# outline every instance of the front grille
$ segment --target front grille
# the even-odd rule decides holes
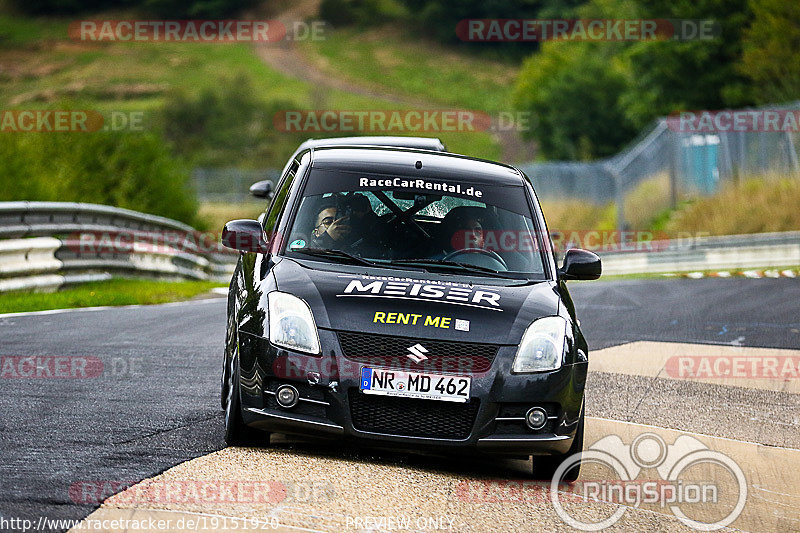
[[[419,340],[409,337],[386,336],[351,332],[338,332],[339,341],[344,355],[348,359],[369,365],[403,369],[413,371],[446,372],[464,374],[483,373],[489,370],[499,348],[499,345],[474,343],[428,340]],[[428,359],[418,363],[406,356],[410,353],[408,349],[419,343],[428,351],[424,353]]]
[[[440,401],[367,395],[355,389],[351,389],[349,394],[351,414],[353,425],[357,430],[391,435],[460,440],[467,439],[472,430],[479,407],[479,401],[473,398],[469,403],[457,403]]]

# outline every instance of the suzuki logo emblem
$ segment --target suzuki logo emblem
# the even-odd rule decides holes
[[[421,363],[429,358],[423,354],[428,353],[428,350],[418,343],[418,344],[408,348],[409,354],[407,354],[407,357],[416,363]]]

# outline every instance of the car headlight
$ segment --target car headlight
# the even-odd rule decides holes
[[[513,365],[513,373],[524,373],[546,371],[552,371],[562,366],[567,330],[567,323],[564,318],[557,316],[550,316],[535,320],[527,328],[520,344]]]
[[[318,355],[321,351],[317,328],[310,308],[304,300],[290,294],[276,291],[268,294],[269,328],[269,339],[272,344],[289,349]]]

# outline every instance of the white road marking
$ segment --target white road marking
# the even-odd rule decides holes
[[[34,316],[59,314],[73,312],[82,312],[99,311],[111,309],[136,309],[140,308],[177,306],[191,304],[203,304],[222,301],[218,298],[201,298],[203,299],[187,300],[176,302],[170,302],[158,304],[136,304],[120,306],[101,306],[46,310],[25,312],[7,313],[0,313],[0,319],[6,318]]]

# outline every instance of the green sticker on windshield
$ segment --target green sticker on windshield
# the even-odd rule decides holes
[[[306,246],[306,242],[302,239],[298,239],[290,243],[290,249],[298,249],[303,248]]]

